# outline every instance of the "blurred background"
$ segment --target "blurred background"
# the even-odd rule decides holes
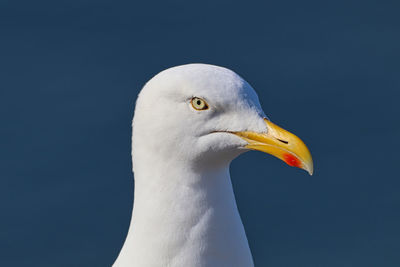
[[[398,104],[400,93],[400,3],[396,1],[183,1],[3,1],[0,7],[0,266],[110,266],[116,258],[127,234],[133,201],[133,180],[130,151],[131,121],[137,94],[146,81],[163,69],[177,65],[195,62],[209,63],[230,68],[246,79],[257,91],[264,110],[275,123],[295,133],[303,139],[313,154],[315,169],[313,177],[270,156],[256,152],[246,153],[232,163],[231,172],[238,205],[247,233],[256,266],[346,267],[351,266],[400,266],[400,177],[398,173],[400,141],[400,114]]]

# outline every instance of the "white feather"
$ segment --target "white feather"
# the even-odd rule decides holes
[[[236,205],[229,173],[229,163],[244,150],[245,141],[234,135],[219,131],[238,131],[249,130],[257,132],[267,132],[266,126],[263,120],[265,116],[260,106],[257,95],[250,85],[235,73],[225,68],[202,64],[190,64],[165,70],[154,77],[145,85],[138,97],[133,121],[132,150],[133,167],[135,180],[134,205],[129,233],[122,249],[113,267],[252,267],[253,262],[245,232]],[[202,111],[198,111],[192,108],[190,103],[191,97],[200,97],[207,101],[210,109]]]

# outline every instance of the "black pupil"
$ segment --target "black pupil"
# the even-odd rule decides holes
[[[197,105],[201,105],[201,101],[199,100],[197,100]]]

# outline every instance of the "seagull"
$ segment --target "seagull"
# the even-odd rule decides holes
[[[312,175],[313,171],[313,164],[311,155],[305,144],[296,136],[271,122],[263,112],[257,94],[249,84],[236,73],[226,68],[207,64],[187,64],[162,71],[145,84],[137,99],[132,126],[132,158],[134,177],[134,201],[131,221],[127,237],[113,267],[249,267],[254,266],[253,260],[244,229],[237,207],[229,172],[230,162],[239,155],[247,151],[256,150],[270,154],[282,160],[291,166],[302,168]]]

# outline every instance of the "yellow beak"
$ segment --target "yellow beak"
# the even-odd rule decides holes
[[[268,129],[267,133],[257,133],[248,131],[240,132],[232,132],[249,143],[246,148],[254,150],[258,150],[272,155],[286,162],[288,165],[301,168],[307,171],[311,176],[313,173],[313,163],[311,155],[308,149],[301,139],[295,135],[283,129],[266,119],[264,119]]]

